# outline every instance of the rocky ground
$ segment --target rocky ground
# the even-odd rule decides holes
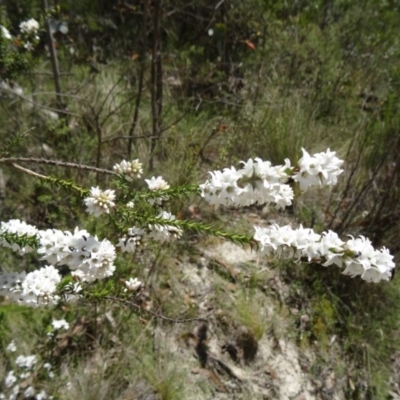
[[[185,384],[190,394],[190,399],[275,399],[280,400],[345,399],[344,388],[347,383],[345,377],[337,378],[333,368],[315,368],[317,355],[310,349],[301,349],[292,337],[290,323],[278,320],[285,318],[284,314],[279,315],[282,308],[278,299],[283,297],[287,289],[279,277],[279,271],[270,270],[266,261],[258,259],[256,253],[239,247],[229,242],[221,242],[203,247],[201,244],[196,246],[197,257],[183,256],[179,261],[188,300],[198,303],[200,315],[207,317],[208,322],[193,323],[190,327],[176,324],[169,332],[162,328],[156,330],[157,342],[172,354],[177,365],[184,366],[187,376]],[[261,290],[256,294],[257,310],[248,309],[249,318],[240,318],[232,323],[235,318],[226,311],[229,307],[221,305],[221,290],[224,302],[234,304],[238,287],[235,282],[236,277],[249,275],[256,269],[260,270],[268,280],[264,284],[273,286],[278,295],[273,298]],[[260,338],[255,338],[250,315],[253,311],[257,320],[252,324],[265,323],[265,329]],[[332,338],[331,357],[335,359],[335,346]],[[306,325],[308,316],[304,315],[300,318]],[[299,310],[291,310],[295,314]]]

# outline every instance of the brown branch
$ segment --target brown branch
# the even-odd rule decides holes
[[[155,312],[148,310],[147,310],[141,306],[140,305],[128,300],[122,299],[112,296],[107,296],[104,298],[111,300],[119,302],[123,304],[131,306],[141,311],[143,311],[155,317],[169,322],[176,323],[185,323],[197,321],[207,322],[209,321],[205,318],[201,317],[194,318],[178,319],[171,318]]]
[[[16,162],[26,162],[42,164],[53,165],[61,167],[80,169],[84,170],[93,171],[98,173],[102,173],[106,174],[115,175],[115,172],[108,170],[94,167],[81,164],[78,164],[67,162],[52,160],[43,159],[43,158],[10,157],[8,158],[0,158],[0,163],[10,163],[12,164]]]
[[[160,136],[160,131],[162,112],[163,95],[162,74],[161,41],[161,21],[162,17],[161,8],[161,0],[155,0],[153,6],[153,42],[152,51],[151,74],[151,103],[152,125],[152,132],[153,136]],[[156,142],[157,143],[156,139],[151,139],[149,165],[149,170],[153,171]]]
[[[62,91],[61,92],[60,73],[58,61],[54,40],[49,18],[46,14],[49,12],[48,2],[47,0],[43,0],[43,6],[44,14],[46,15],[45,19],[46,28],[49,48],[50,52],[50,57],[52,68],[55,88],[56,92],[56,96],[57,104],[59,109],[63,110],[65,107],[62,101],[61,95]],[[63,116],[62,110],[59,114],[60,117]]]
[[[130,135],[126,136],[118,136],[111,138],[103,139],[103,143],[120,139],[131,139],[129,140],[138,139],[159,139],[161,138],[160,134],[168,130],[173,127],[183,119],[189,111],[188,109],[185,113],[172,123],[168,126],[160,130],[154,135],[147,136],[149,135],[134,136]]]
[[[66,115],[73,116],[78,118],[82,118],[82,116],[65,110],[49,107],[38,103],[31,99],[19,94],[13,90],[5,88],[1,88],[2,91],[6,91],[13,94],[15,96],[33,105],[42,109],[54,112],[60,115],[60,113]],[[63,96],[65,95],[61,95],[59,96]]]
[[[23,172],[28,174],[29,175],[42,179],[47,179],[47,177],[43,175],[37,173],[33,171],[22,167],[17,164],[13,163],[12,162],[13,167],[22,171]]]
[[[148,17],[147,19],[148,11],[148,0],[144,0],[143,5],[142,34],[142,47],[140,57],[140,69],[139,76],[138,91],[136,99],[134,115],[132,123],[129,131],[128,136],[130,136],[128,144],[128,158],[130,158],[132,150],[133,138],[138,121],[139,116],[139,112],[143,90],[144,84],[144,76],[146,64],[147,52],[147,31]]]

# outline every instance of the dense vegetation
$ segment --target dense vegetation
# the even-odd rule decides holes
[[[6,0],[0,4],[0,23],[16,38],[20,23],[34,17],[41,25],[34,48],[27,53],[22,39],[11,46],[0,36],[0,167],[0,221],[18,218],[43,229],[51,227],[71,231],[76,225],[102,237],[116,233],[117,227],[103,224],[86,214],[80,196],[33,177],[32,173],[80,184],[85,189],[98,185],[106,189],[110,175],[31,160],[42,158],[107,169],[123,159],[141,159],[146,177],[162,175],[172,186],[203,183],[209,171],[237,164],[254,156],[280,165],[286,157],[298,161],[302,146],[312,153],[332,148],[346,161],[339,184],[330,190],[310,190],[284,212],[252,206],[238,212],[230,209],[216,211],[194,198],[178,198],[170,207],[183,220],[201,218],[206,222],[248,233],[251,218],[304,225],[320,232],[331,228],[341,235],[366,235],[376,247],[387,246],[394,255],[399,254],[400,110],[400,0],[336,0],[270,1],[256,0],[188,1]],[[201,320],[178,326],[154,315],[165,315],[175,319],[202,317],[201,296],[194,287],[185,288],[188,271],[182,265],[205,257],[198,247],[214,246],[216,241],[194,233],[185,235],[178,246],[152,246],[146,253],[124,258],[118,266],[118,276],[132,275],[147,283],[140,300],[152,306],[153,314],[100,298],[108,283],[99,284],[92,297],[79,306],[61,305],[55,310],[33,310],[4,302],[0,306],[0,345],[4,350],[13,338],[27,355],[33,349],[51,359],[58,381],[36,376],[41,387],[58,398],[119,399],[142,398],[182,399],[217,398],[216,392],[225,393],[214,376],[195,394],[184,376],[195,365],[213,370],[203,358]],[[309,376],[318,376],[328,368],[335,371],[338,384],[328,392],[316,386],[315,398],[382,399],[395,398],[400,383],[398,374],[399,278],[376,285],[342,276],[338,269],[273,261],[248,262],[238,274],[212,258],[208,263],[215,307],[208,317],[213,335],[229,340],[230,331],[245,330],[254,343],[264,337],[294,341],[300,352],[316,354],[306,369]],[[171,350],[163,341],[169,330],[186,345],[191,340],[197,341],[191,366],[181,366],[171,358]],[[36,269],[35,260],[4,251],[0,254],[1,266],[9,270]],[[54,315],[68,320],[72,328],[49,343],[44,337]],[[246,388],[219,398],[264,398]],[[1,382],[13,360],[5,350],[0,357]],[[242,344],[245,368],[252,369],[252,350]],[[134,190],[142,190],[145,184],[138,181]],[[267,398],[279,398],[272,388]],[[4,160],[13,157],[32,158],[28,160]]]

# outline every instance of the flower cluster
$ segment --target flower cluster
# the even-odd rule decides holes
[[[26,274],[26,272],[18,273],[10,273],[3,270],[0,274],[0,294],[8,297],[13,301],[32,306],[54,304],[58,301],[58,297],[54,295],[57,285],[61,279],[59,272],[52,266],[46,266]]]
[[[157,191],[169,189],[170,187],[170,185],[160,176],[157,177],[157,178],[153,176],[151,179],[145,179],[146,184],[147,183],[149,190],[153,191]]]
[[[156,217],[165,220],[165,224],[149,224],[148,229],[149,227],[150,233],[147,235],[154,240],[163,243],[171,241],[178,239],[182,236],[183,232],[181,228],[168,224],[168,221],[172,221],[177,220],[175,216],[168,212],[163,211]]]
[[[122,252],[128,252],[133,253],[135,252],[137,247],[141,245],[143,237],[146,233],[143,229],[132,227],[133,228],[129,228],[127,234],[123,237],[119,239],[119,243],[115,246],[120,247]]]
[[[90,196],[84,199],[84,202],[87,207],[86,211],[95,216],[98,216],[104,213],[109,213],[111,208],[116,207],[114,202],[115,198],[115,190],[108,190],[103,191],[98,188],[100,187],[92,187],[90,191]]]
[[[124,160],[119,164],[115,164],[113,168],[116,173],[120,175],[124,176],[127,181],[132,181],[136,178],[140,178],[143,171],[142,167],[142,163],[140,163],[138,159],[128,162]]]
[[[25,304],[35,306],[45,304],[54,304],[59,300],[58,296],[54,295],[57,285],[61,281],[61,277],[57,269],[50,265],[28,273],[21,285],[22,291],[19,296],[21,301]]]
[[[120,247],[121,251],[124,252],[134,253],[139,246],[141,246],[146,238],[163,243],[178,239],[182,236],[183,232],[181,228],[168,224],[168,221],[172,221],[177,220],[175,216],[168,212],[162,211],[157,217],[157,219],[165,220],[165,223],[149,224],[146,230],[135,227],[129,228],[127,233],[120,239],[116,247]]]
[[[237,170],[233,167],[218,171],[210,172],[211,178],[200,186],[202,197],[217,209],[219,205],[242,207],[256,204],[260,205],[274,203],[281,209],[291,205],[294,195],[292,188],[288,183],[290,177],[299,183],[303,191],[313,185],[333,185],[337,183],[337,176],[343,171],[338,167],[344,162],[336,157],[334,152],[325,152],[315,154],[311,157],[303,148],[303,156],[300,160],[298,167],[292,167],[290,162],[287,158],[284,165],[274,166],[268,161],[264,161],[258,158],[242,162],[244,168]]]
[[[22,42],[24,47],[27,51],[31,51],[34,49],[34,45],[38,43],[39,39],[40,39],[38,35],[39,27],[39,23],[34,19],[32,18],[28,20],[23,22],[19,24],[21,34]]]
[[[146,182],[150,191],[159,191],[166,190],[170,188],[170,185],[160,176],[158,177],[153,177],[150,179],[145,179]],[[162,206],[163,202],[164,202],[168,200],[168,196],[161,196],[157,198],[151,198],[148,200],[149,204],[153,206],[154,204]]]
[[[32,18],[28,20],[21,22],[19,26],[21,33],[28,35],[33,35],[37,35],[37,34],[39,30],[39,23],[34,19]],[[40,39],[38,38],[40,37],[36,36],[36,39]]]
[[[30,273],[20,273],[0,272],[0,295],[5,295],[17,302],[34,306],[57,303],[61,296],[69,301],[79,298],[80,282],[92,282],[112,276],[115,271],[116,248],[108,239],[100,240],[86,231],[75,228],[74,232],[53,229],[41,230],[18,220],[12,220],[6,223],[2,222],[0,228],[0,245],[7,247],[24,254],[38,247],[37,252],[48,265]],[[210,172],[210,179],[200,186],[201,196],[213,205],[240,206],[274,203],[280,209],[292,204],[294,193],[291,185],[296,181],[304,192],[309,186],[336,185],[338,176],[343,172],[340,168],[343,161],[336,157],[336,153],[329,150],[311,156],[303,148],[303,156],[295,167],[287,158],[283,165],[273,166],[270,162],[255,158],[241,163],[241,169],[227,168],[221,171]],[[289,226],[272,225],[267,228],[255,227],[254,239],[258,242],[261,253],[274,256],[321,263],[325,266],[334,265],[345,268],[343,273],[353,276],[359,275],[365,280],[375,282],[390,279],[394,265],[393,258],[387,249],[375,250],[370,241],[362,236],[343,241],[332,231],[319,234],[308,228],[293,229]],[[116,246],[120,251],[134,253],[148,238],[163,243],[179,239],[183,235],[182,224],[170,213],[155,206],[159,213],[155,219],[149,216],[145,226],[129,228]],[[122,192],[120,198],[126,202],[131,199],[125,206],[121,207],[124,217],[135,219],[136,214],[140,212],[141,200],[160,207],[174,191],[162,192],[168,190],[171,186],[160,176],[145,180],[151,193],[135,196]],[[84,199],[87,211],[95,216],[110,212],[115,206],[116,195],[114,190],[102,190],[98,187],[92,187],[89,196]],[[124,160],[114,166],[114,171],[129,181],[139,177],[143,172],[141,163],[137,160],[129,162]],[[57,293],[57,287],[62,279],[56,267],[67,265],[76,281],[64,285]],[[136,279],[124,281],[125,291],[136,291],[142,283]],[[61,321],[53,321],[54,330],[65,328],[67,324]],[[36,30],[24,25],[25,31]],[[120,214],[118,209],[113,218],[117,218]],[[137,209],[127,211],[128,207]]]
[[[61,329],[68,330],[69,328],[69,323],[64,319],[60,319],[62,320],[53,320],[51,324],[54,330],[63,330]]]
[[[44,390],[38,391],[34,389],[36,388],[32,385],[32,381],[39,363],[36,355],[27,355],[29,356],[20,355],[15,358],[14,364],[16,366],[8,372],[3,383],[3,389],[0,395],[0,400],[6,399],[11,400],[15,400],[20,398],[42,400],[52,399],[54,397],[48,395]],[[10,352],[16,352],[16,346],[14,342],[12,342],[7,346],[6,350]],[[51,366],[49,363],[44,363],[43,368],[49,370],[49,378],[54,377],[54,373],[50,372]],[[28,381],[30,385],[26,385]],[[8,397],[5,396],[6,393]]]
[[[17,219],[14,219],[7,222],[1,222],[0,229],[0,234],[12,234],[17,236],[22,237],[30,238],[35,237],[38,231],[35,227]],[[4,238],[0,237],[0,244],[4,247],[8,247],[22,255],[29,252],[33,250],[31,246],[28,245],[22,246],[17,243],[10,243]]]
[[[312,156],[311,157],[303,147],[302,151],[304,156],[299,161],[299,171],[293,177],[294,180],[299,183],[301,190],[304,191],[310,186],[334,185],[337,183],[337,178],[343,171],[340,167],[343,163],[343,161],[336,157],[336,152],[331,152],[329,148],[326,152],[317,153]]]
[[[123,290],[126,292],[132,292],[138,290],[142,284],[142,282],[136,278],[130,278],[129,280],[125,280],[123,284],[127,287]]]
[[[106,238],[100,242],[96,236],[91,236],[87,231],[76,228],[73,234],[67,231],[63,232],[55,229],[53,230],[39,231],[40,245],[38,249],[38,253],[43,255],[42,259],[54,265],[67,265],[72,271],[72,275],[76,276],[82,281],[92,282],[98,279],[103,279],[110,276],[114,273],[115,269],[114,261],[116,257],[115,248]]]
[[[256,204],[263,204],[276,203],[278,208],[283,208],[290,205],[294,196],[292,188],[285,183],[288,179],[287,168],[290,172],[290,164],[289,160],[285,160],[285,165],[273,167],[270,162],[258,159],[250,159],[246,162],[242,162],[244,168],[237,170],[233,167],[224,169],[223,171],[215,171],[210,173],[211,179],[207,180],[204,184],[200,185],[201,194],[210,204],[215,205],[216,209],[220,205],[241,207]]]
[[[351,237],[347,242],[342,241],[335,232],[330,231],[319,234],[315,233],[312,229],[301,227],[297,229],[293,229],[288,225],[281,227],[275,224],[267,228],[255,227],[255,232],[254,239],[259,243],[260,251],[262,254],[273,255],[282,258],[294,258],[298,260],[304,260],[322,263],[323,266],[328,266],[334,264],[340,267],[345,266],[343,273],[347,275],[354,276],[360,275],[362,279],[372,282],[377,282],[390,279],[394,266],[393,257],[385,247],[380,250],[374,249],[370,241],[362,236],[355,239]]]

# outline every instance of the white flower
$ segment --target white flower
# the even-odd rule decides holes
[[[2,37],[6,39],[11,40],[12,38],[11,34],[10,33],[7,28],[3,27],[5,26],[0,25],[0,29]]]
[[[14,386],[9,394],[8,400],[16,400],[20,391],[20,388],[18,384]]]
[[[35,395],[35,391],[33,387],[32,386],[29,386],[25,389],[24,394],[24,398],[28,399],[29,398],[30,398]]]
[[[59,230],[55,229],[48,229],[47,231],[38,231],[40,246],[37,250],[38,254],[43,254],[42,259],[53,265],[62,264],[62,261],[69,256],[71,252],[70,248],[72,235],[70,232],[63,232]],[[85,232],[87,235],[89,234]]]
[[[231,169],[226,168],[222,171],[218,171],[210,172],[211,179],[207,180],[204,184],[200,185],[201,192],[201,196],[212,205],[215,205],[216,209],[220,205],[229,206],[234,205],[238,195],[243,191],[238,186],[237,182],[241,178],[242,174],[233,167],[229,168]]]
[[[14,234],[18,236],[35,237],[38,231],[37,228],[24,222],[17,219],[14,219],[7,222],[1,222],[0,233],[7,233]],[[13,243],[9,243],[4,239],[0,237],[0,244],[5,247],[11,248],[12,250],[17,251],[22,255],[26,253],[30,252],[34,249],[28,245],[21,248],[19,244]]]
[[[352,277],[354,277],[358,275],[363,275],[364,271],[364,269],[363,265],[351,259],[344,261],[346,266],[345,271],[344,269],[343,274],[348,275],[349,275]]]
[[[309,186],[318,185],[318,186],[327,185],[335,185],[337,182],[337,176],[341,174],[343,171],[340,167],[343,163],[343,161],[336,157],[336,152],[331,152],[329,148],[326,152],[317,153],[312,156],[303,148],[302,150],[303,156],[299,161],[299,170],[297,174],[293,175],[293,179],[299,183],[302,191],[306,191]]]
[[[22,283],[22,292],[20,296],[20,301],[28,305],[36,306],[43,304],[54,304],[58,301],[58,297],[54,295],[57,286],[61,279],[59,272],[51,265],[29,273],[27,274],[25,279]]]
[[[4,384],[6,388],[9,388],[16,383],[17,379],[17,377],[15,375],[13,370],[12,370],[10,371],[9,371],[5,379]]]
[[[14,352],[18,349],[17,348],[14,341],[11,341],[7,347],[6,348],[7,351]]]
[[[53,320],[51,324],[54,330],[59,330],[63,329],[68,330],[69,328],[69,323],[64,319],[60,319],[62,320]]]
[[[160,191],[165,190],[170,188],[170,186],[161,176],[157,177],[158,178],[152,177],[150,180],[146,179],[145,180],[148,185],[149,190],[154,191]],[[157,198],[152,198],[148,199],[148,203],[153,206],[155,204],[159,205],[161,206],[163,202],[168,201],[169,197],[164,195]]]
[[[127,208],[134,208],[134,202],[133,201],[129,201],[126,205]]]
[[[168,224],[168,221],[173,221],[177,218],[170,213],[163,211],[156,217],[165,220],[165,224],[149,224],[149,228],[150,232],[148,236],[154,240],[162,243],[178,239],[182,236],[183,232],[181,228],[174,226]]]
[[[47,362],[48,363],[44,363],[43,365],[43,369],[44,368],[49,371],[52,369],[52,365],[51,364]]]
[[[21,32],[30,35],[36,35],[39,29],[39,23],[34,19],[32,18],[28,20],[20,23],[19,27]]]
[[[36,355],[25,356],[21,355],[16,358],[15,362],[18,367],[28,370],[32,370],[34,366],[35,366],[37,362],[37,358]]]
[[[160,176],[156,178],[154,177],[153,177],[150,179],[145,179],[146,183],[147,183],[149,190],[153,191],[157,191],[169,189],[170,187],[168,183]]]
[[[135,252],[137,247],[141,244],[143,236],[145,235],[145,231],[142,229],[134,227],[128,229],[128,233],[124,237],[119,239],[119,243],[116,246],[121,248],[122,253],[123,252],[129,252],[133,253]]]
[[[36,393],[35,400],[44,400],[48,399],[48,397],[47,393],[43,390],[42,391],[37,394]]]
[[[111,208],[115,207],[115,203],[113,202],[115,199],[115,191],[110,189],[103,191],[98,188],[100,187],[92,187],[90,191],[90,196],[84,199],[84,201],[87,207],[87,211],[95,216],[98,216],[104,213],[109,213]]]
[[[116,268],[113,263],[116,256],[115,251],[115,247],[106,239],[100,242],[96,236],[92,236],[85,230],[81,230],[76,226],[74,233],[66,232],[62,232],[58,230],[39,231],[41,247],[37,250],[39,254],[43,254],[43,259],[58,265],[68,265],[74,272],[72,273],[83,281],[91,282],[97,279],[103,279],[112,275]],[[75,285],[70,289],[76,293],[81,290],[80,285]]]
[[[294,258],[298,260],[306,260],[320,263],[325,266],[335,264],[341,268],[344,263],[345,267],[343,274],[353,276],[361,276],[362,279],[372,282],[377,282],[390,279],[394,266],[393,257],[387,249],[375,250],[369,240],[362,236],[356,239],[352,238],[345,242],[340,239],[337,234],[331,231],[325,232],[321,235],[317,234],[311,229],[302,228],[292,229],[289,225],[281,227],[275,224],[267,228],[262,228],[255,226],[255,230],[254,239],[258,242],[260,252],[267,255],[273,255],[282,258]]]
[[[211,178],[204,184],[200,185],[201,195],[207,201],[216,208],[220,205],[241,207],[256,204],[263,204],[276,203],[278,208],[283,208],[291,204],[294,196],[292,188],[288,185],[284,184],[289,178],[287,171],[291,169],[289,160],[285,160],[285,166],[272,167],[270,162],[258,159],[250,159],[246,162],[242,162],[243,168],[237,171],[234,167],[226,168],[222,171],[218,171],[210,172]]]
[[[142,166],[142,162],[141,164],[138,159],[128,162],[124,160],[119,164],[118,163],[114,165],[113,169],[117,174],[122,175],[127,179],[125,180],[132,181],[136,178],[140,178],[140,177],[143,172]]]
[[[125,280],[123,284],[127,287],[123,290],[126,292],[127,291],[131,291],[129,292],[135,291],[140,288],[140,287],[142,284],[143,283],[136,278],[130,278],[129,280]]]
[[[112,276],[116,268],[113,263],[116,257],[115,248],[108,239],[104,239],[100,242],[96,237],[87,237],[76,246],[77,250],[72,253],[72,257],[69,264],[70,268],[75,270],[72,273],[73,276],[77,276],[82,281],[92,282],[98,279],[103,279]]]

